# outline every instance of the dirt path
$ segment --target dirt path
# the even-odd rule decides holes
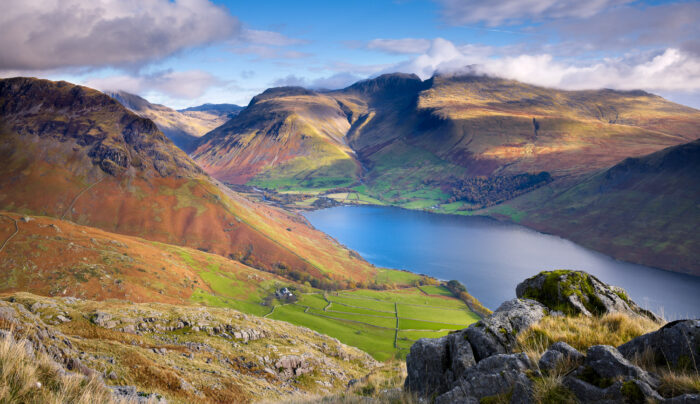
[[[74,205],[80,196],[81,196],[87,191],[105,179],[105,177],[101,178],[95,182],[89,185],[79,192],[74,198],[71,203],[63,214],[60,219],[63,220],[68,213],[72,211]]]
[[[15,228],[15,232],[6,239],[0,247],[0,252],[2,252],[11,239],[17,235],[19,231],[19,228],[17,220],[9,216],[4,215],[0,214],[0,216],[4,217],[13,221],[14,223]]]

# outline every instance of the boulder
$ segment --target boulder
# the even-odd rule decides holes
[[[532,402],[532,382],[525,372],[530,371],[534,372],[532,363],[525,353],[516,354],[500,354],[492,356],[481,361],[476,365],[468,369],[451,390],[435,398],[435,404],[464,403],[478,403],[485,398],[511,393],[510,403],[523,403]],[[519,394],[513,394],[517,388]]]
[[[599,379],[613,379],[623,377],[629,377],[643,381],[649,385],[657,387],[659,383],[658,379],[654,376],[628,361],[622,355],[617,349],[611,346],[603,345],[596,345],[588,349],[584,363],[585,368],[592,370]]]
[[[502,354],[509,353],[515,344],[517,334],[521,331],[538,322],[546,315],[546,307],[536,301],[525,299],[513,299],[503,303],[492,315],[473,324],[465,332],[474,352],[477,361],[495,354]]]
[[[616,404],[620,403],[639,404],[643,404],[647,402],[659,402],[664,401],[662,397],[648,385],[642,381],[633,379],[621,380],[616,381],[605,387],[600,387],[574,377],[569,376],[563,379],[562,384],[572,392],[581,404]]]
[[[700,319],[674,321],[665,325],[658,330],[638,337],[618,347],[619,352],[627,359],[631,359],[638,355],[642,355],[647,349],[653,353],[656,362],[660,365],[670,365],[674,368],[695,369],[700,369]]]
[[[468,328],[437,339],[419,339],[411,348],[406,360],[407,368],[406,389],[422,396],[440,395],[453,389],[466,372],[480,361],[494,355],[509,353],[515,344],[517,334],[543,318],[547,309],[537,302],[525,299],[514,299],[504,303],[490,316],[472,325]]]
[[[533,299],[543,304],[552,310],[571,315],[581,314],[586,316],[599,315],[607,313],[620,312],[633,315],[641,315],[660,322],[661,318],[651,312],[640,307],[630,299],[625,291],[618,287],[610,286],[602,282],[594,276],[582,271],[557,270],[555,271],[544,271],[518,284],[516,288],[516,297]]]
[[[568,360],[575,362],[581,362],[585,356],[565,342],[557,342],[549,347],[547,351],[543,354],[538,363],[540,370],[550,371],[556,368],[556,367],[561,361]]]

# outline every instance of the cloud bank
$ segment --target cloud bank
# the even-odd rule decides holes
[[[383,72],[397,71],[416,74],[425,79],[436,73],[458,73],[466,71],[512,79],[543,86],[574,90],[603,88],[626,89],[641,89],[660,92],[667,91],[694,92],[700,91],[700,58],[694,54],[677,48],[669,48],[665,50],[615,58],[606,58],[592,62],[568,61],[559,61],[550,54],[543,53],[502,56],[498,49],[470,45],[458,46],[447,40],[439,38],[432,41],[430,48],[423,54],[383,70]]]
[[[0,17],[0,69],[15,70],[51,69],[77,66],[84,67],[93,67],[139,65],[171,55],[185,49],[237,36],[240,30],[240,22],[224,8],[217,6],[207,0],[21,0],[4,0]]]
[[[223,84],[220,80],[208,73],[200,70],[189,70],[187,71],[164,71],[146,75],[132,76],[128,75],[120,76],[113,76],[102,78],[93,78],[85,82],[86,86],[98,89],[103,91],[112,90],[122,90],[136,94],[142,94],[155,91],[176,99],[195,99],[200,97],[206,93],[210,88]]]

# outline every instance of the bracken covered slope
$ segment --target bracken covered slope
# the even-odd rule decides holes
[[[700,236],[697,230],[700,220],[700,139],[692,142],[672,147],[638,158],[629,158],[607,170],[603,170],[572,186],[560,186],[553,184],[493,209],[493,214],[498,216],[506,213],[512,217],[520,217],[522,223],[539,230],[557,234],[565,234],[575,242],[625,260],[696,275],[700,275]]]
[[[332,281],[345,279],[364,280],[374,277],[375,269],[351,252],[311,228],[303,219],[271,207],[253,203],[222,186],[203,173],[191,159],[169,141],[152,121],[136,116],[111,98],[97,91],[67,83],[25,78],[0,80],[0,161],[0,210],[58,217],[113,232],[137,236],[156,241],[196,248],[239,260],[253,267],[302,279]]]
[[[341,105],[333,97],[296,87],[273,88],[253,98],[248,107],[232,120],[196,141],[196,148],[192,155],[206,170],[216,178],[227,183],[242,184],[254,179],[251,183],[267,186],[298,186],[308,188],[320,188],[351,185],[360,175],[360,167],[354,157],[354,153],[345,142],[345,136],[351,125]]]

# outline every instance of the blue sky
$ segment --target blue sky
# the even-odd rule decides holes
[[[567,0],[434,0],[314,1],[126,0],[6,0],[5,9],[9,11],[0,16],[0,76],[27,75],[72,81],[101,89],[122,89],[142,95],[152,101],[178,108],[208,102],[231,102],[245,105],[252,96],[274,85],[301,85],[314,88],[339,88],[361,79],[392,71],[415,73],[426,79],[436,71],[453,72],[468,71],[511,78],[539,85],[571,89],[597,88],[644,89],[695,107],[700,107],[700,1]]]

